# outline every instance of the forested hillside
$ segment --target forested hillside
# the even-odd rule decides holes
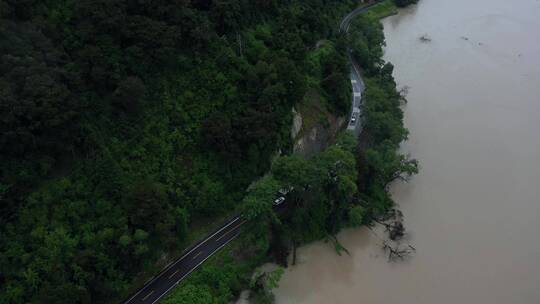
[[[196,223],[234,210],[244,197],[247,186],[270,168],[270,158],[279,150],[286,154],[290,149],[291,108],[303,98],[307,89],[314,89],[322,96],[328,109],[340,115],[348,111],[349,95],[345,51],[346,40],[335,32],[340,18],[355,5],[354,1],[344,0],[227,0],[162,0],[156,1],[104,0],[0,0],[0,303],[101,303],[113,301],[126,294],[135,276],[168,252],[178,251],[185,247]],[[310,55],[320,39],[330,39],[333,46],[315,60]]]
[[[402,106],[405,98],[398,92],[393,75],[393,65],[383,60],[384,33],[378,19],[395,11],[395,4],[391,1],[384,1],[372,10],[355,18],[345,39],[354,59],[360,66],[366,85],[363,100],[363,131],[358,139],[345,131],[332,146],[314,157],[306,159],[296,155],[285,155],[275,158],[268,173],[251,186],[241,205],[244,218],[248,220],[239,241],[204,265],[163,301],[167,304],[208,303],[229,303],[243,289],[250,285],[252,303],[273,303],[272,288],[276,287],[281,271],[262,274],[257,270],[253,276],[253,268],[269,260],[285,266],[296,261],[296,247],[322,238],[334,245],[338,255],[348,250],[340,245],[336,235],[342,228],[369,225],[384,218],[395,205],[387,190],[390,183],[398,179],[405,180],[419,171],[417,161],[399,153],[399,144],[408,137],[408,131],[404,128]],[[278,189],[288,189],[286,209],[279,212],[271,205]]]

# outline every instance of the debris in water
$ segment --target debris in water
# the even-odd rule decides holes
[[[432,41],[431,37],[430,37],[426,34],[422,35],[419,39],[421,40],[419,41],[426,42],[430,42]]]
[[[400,100],[405,103],[407,103],[407,96],[409,92],[411,87],[406,85],[399,90]]]
[[[469,38],[465,36],[461,36],[461,39],[467,41],[469,40]]]

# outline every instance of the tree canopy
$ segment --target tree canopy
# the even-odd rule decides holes
[[[156,262],[185,248],[197,232],[197,224],[241,209],[249,220],[244,237],[252,241],[250,265],[237,265],[228,257],[220,268],[208,264],[188,281],[178,296],[165,300],[170,303],[228,303],[246,279],[237,273],[245,273],[271,251],[276,251],[336,233],[340,228],[367,222],[372,214],[382,212],[393,204],[385,189],[389,182],[416,172],[417,163],[395,152],[407,135],[390,65],[381,60],[384,39],[379,24],[358,18],[349,37],[338,32],[339,20],[358,3],[351,0],[211,0],[170,0],[148,1],[110,0],[0,0],[0,281],[0,303],[111,303],[126,296],[138,274],[154,272]],[[346,52],[351,43],[354,56],[368,75],[365,107],[366,125],[357,150],[357,140],[347,134],[322,154],[307,160],[290,154],[292,145],[290,135],[293,106],[305,98],[307,91],[316,91],[332,114],[344,116],[350,109],[350,85]],[[275,214],[272,204],[279,190],[290,189],[286,199],[293,207],[283,214]]]
[[[187,246],[194,224],[239,209],[247,186],[271,168],[271,157],[280,150],[287,154],[291,148],[290,129],[293,106],[304,98],[308,87],[318,90],[330,100],[329,108],[341,114],[347,110],[348,95],[339,92],[347,86],[345,59],[341,53],[337,28],[338,19],[353,6],[353,1],[283,1],[214,0],[208,1],[162,0],[158,1],[100,0],[28,0],[22,1],[0,0],[0,238],[0,303],[114,303],[127,294],[134,278],[143,270],[150,270],[158,259]],[[316,63],[323,67],[314,84],[307,81],[311,73],[306,64],[308,56],[319,40],[331,40],[336,50]],[[208,299],[206,290],[196,290],[201,298]]]

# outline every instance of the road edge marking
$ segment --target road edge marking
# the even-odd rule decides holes
[[[172,273],[168,278],[169,279],[170,279],[177,273],[179,273],[177,272],[181,269],[178,269]]]
[[[147,298],[152,295],[155,291],[156,290],[152,290],[151,292],[147,294],[143,299],[142,297],[142,301],[146,301]]]
[[[203,253],[203,251],[199,251],[193,258],[192,256],[192,259],[196,259],[197,257]]]
[[[223,235],[216,239],[216,243],[217,242],[230,233],[235,229],[239,227],[245,223],[246,223],[246,221],[242,221],[242,222],[238,224],[232,228],[228,231],[223,234]]]
[[[170,287],[153,302],[150,304],[154,304],[167,294],[170,290],[176,286],[187,276],[196,269],[209,258],[213,255],[223,247],[230,243],[233,240],[240,234],[238,233],[234,236],[227,242],[218,247],[217,249],[212,252],[204,259],[200,262],[187,273],[183,276],[174,284]]]
[[[171,263],[162,270],[158,275],[154,276],[154,278],[149,281],[131,297],[122,304],[127,304],[143,291],[152,283],[157,279],[163,275],[166,271],[173,267],[179,262],[184,259],[187,255],[205,243],[211,238],[234,223],[242,217],[243,216],[239,215],[231,221],[222,227],[214,233],[194,246],[194,247],[171,264]]]

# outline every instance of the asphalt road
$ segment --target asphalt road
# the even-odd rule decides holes
[[[241,216],[237,216],[226,223],[190,249],[182,256],[168,266],[160,273],[151,280],[142,288],[128,299],[124,304],[152,304],[157,302],[182,280],[216,252],[238,236],[241,226],[246,222]]]
[[[361,106],[362,96],[365,86],[361,76],[360,71],[351,54],[349,49],[349,61],[351,68],[350,76],[353,92],[352,96],[351,113],[347,129],[358,135],[362,132],[362,115]],[[373,3],[356,9],[344,17],[340,25],[340,30],[344,32],[348,32],[350,27],[351,22],[354,17],[370,9],[374,5],[378,4],[381,1],[377,1]]]
[[[348,31],[350,27],[350,24],[353,18],[357,16],[357,15],[367,11],[368,10],[373,6],[383,1],[379,0],[367,5],[361,6],[357,8],[351,12],[343,18],[340,24],[340,30],[345,32],[349,32]]]
[[[351,114],[348,125],[347,129],[353,131],[357,136],[362,130],[362,117],[361,106],[362,96],[365,86],[358,68],[356,64],[349,53],[349,59],[351,67],[351,71],[350,76],[353,92],[352,97],[352,105]]]
[[[193,271],[215,253],[233,240],[240,234],[242,225],[247,221],[240,215],[229,220],[210,234],[204,239],[189,249],[178,259],[171,263],[163,270],[140,289],[122,304],[151,304],[156,303]],[[284,202],[281,204],[273,207],[275,212],[279,214],[286,211],[288,203]]]
[[[228,221],[194,246],[189,249],[178,259],[173,262],[147,283],[127,300],[122,304],[152,304],[156,303],[193,271],[216,252],[233,240],[238,236],[245,221],[241,216],[236,216]],[[361,99],[362,93],[365,87],[358,68],[349,53],[349,58],[351,65],[351,72],[350,76],[353,90],[353,98],[351,116],[348,128],[358,134],[361,132]],[[352,18],[368,9],[372,5],[368,5],[357,9],[352,12],[343,19],[340,26],[341,30],[348,31]],[[282,204],[274,207],[277,213],[282,212],[286,209],[286,201]],[[353,116],[356,116],[356,123],[351,122]]]

